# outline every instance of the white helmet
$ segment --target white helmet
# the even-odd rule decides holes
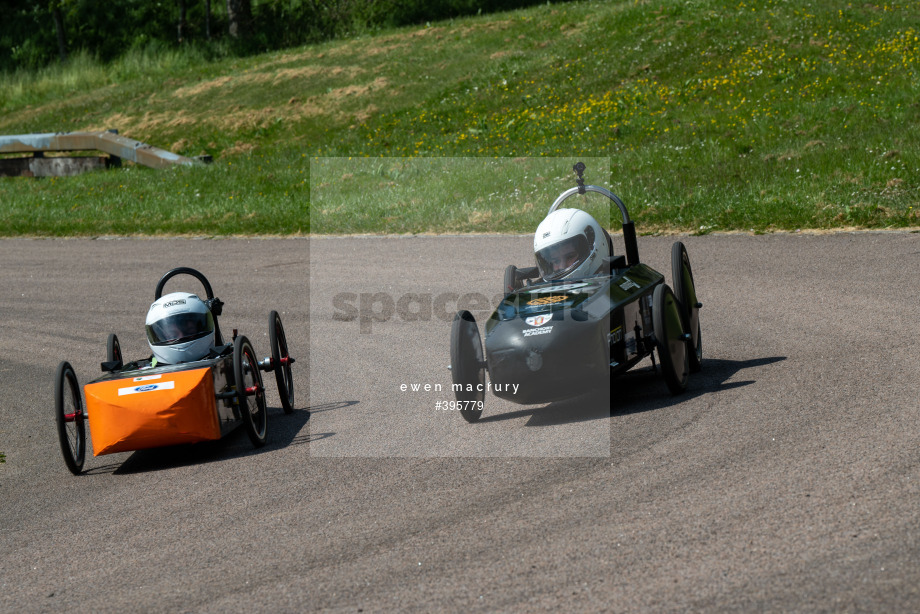
[[[571,279],[590,276],[598,271],[603,265],[604,259],[611,256],[606,234],[594,218],[584,211],[577,209],[557,209],[546,217],[537,228],[534,239],[534,251],[540,273],[544,280]]]
[[[175,364],[199,360],[205,357],[214,346],[215,332],[214,320],[210,310],[198,296],[183,292],[175,292],[162,297],[151,305],[146,318],[146,332],[149,345],[159,363]]]

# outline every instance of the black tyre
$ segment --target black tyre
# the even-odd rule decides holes
[[[57,369],[54,389],[55,399],[55,414],[61,450],[65,463],[70,471],[76,475],[81,474],[85,458],[86,448],[85,425],[81,393],[76,375],[72,367],[67,361],[62,361]]]
[[[123,365],[124,363],[123,356],[118,338],[116,334],[112,333],[108,335],[107,344],[107,362],[111,362],[116,361]]]
[[[687,333],[686,321],[679,302],[670,287],[661,283],[654,289],[652,306],[654,331],[659,359],[665,383],[672,394],[678,394],[686,388],[689,372],[689,352],[688,345],[690,337]]]
[[[460,390],[455,390],[455,399],[465,405],[475,404],[476,408],[461,408],[460,413],[466,421],[472,423],[478,421],[482,415],[485,392],[485,371],[481,338],[474,318],[469,311],[463,310],[457,313],[452,323],[450,352],[452,380],[454,384],[459,386]]]
[[[523,287],[523,283],[517,279],[517,267],[514,265],[508,265],[505,270],[504,275],[503,291],[505,295],[512,293]]]
[[[295,361],[289,355],[284,329],[278,311],[272,310],[269,316],[269,337],[271,348],[272,365],[283,409],[286,414],[292,413],[294,408],[294,386],[291,365]]]
[[[675,242],[672,247],[672,276],[674,288],[674,292],[680,301],[688,324],[689,331],[691,335],[689,364],[690,372],[696,372],[701,369],[702,361],[702,348],[700,318],[699,313],[702,306],[697,297],[692,269],[686,249],[682,242]]]
[[[267,415],[265,399],[265,392],[255,352],[249,340],[244,336],[238,336],[234,342],[233,365],[237,397],[242,420],[247,433],[255,447],[264,446],[266,442],[267,422]]]

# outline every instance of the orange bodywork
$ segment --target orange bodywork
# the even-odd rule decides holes
[[[210,368],[197,369],[145,376],[101,381],[84,386],[94,456],[125,451],[219,439],[221,435],[220,424],[217,414],[213,375]]]

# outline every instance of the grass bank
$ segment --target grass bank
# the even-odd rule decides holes
[[[915,24],[920,2],[853,3],[836,0],[791,3],[777,0],[662,2],[574,2],[392,31],[243,59],[216,61],[171,52],[149,57],[139,52],[109,66],[86,59],[37,73],[0,76],[0,135],[116,128],[124,135],[187,155],[211,154],[213,166],[159,171],[133,167],[58,180],[0,179],[0,232],[7,235],[142,234],[269,234],[354,232],[358,219],[361,232],[532,231],[534,225],[516,198],[489,198],[496,186],[432,174],[427,212],[421,215],[410,196],[382,214],[376,199],[399,184],[381,190],[372,176],[367,198],[354,198],[345,182],[340,204],[311,203],[311,164],[324,159],[391,158],[377,165],[398,165],[403,158],[481,158],[483,176],[495,158],[555,157],[568,164],[554,173],[541,171],[547,195],[532,194],[536,211],[572,180],[548,181],[569,172],[571,158],[609,158],[609,174],[588,180],[608,186],[625,200],[641,231],[766,231],[841,227],[890,228],[920,226],[920,31]]]

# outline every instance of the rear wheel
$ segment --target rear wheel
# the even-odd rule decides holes
[[[514,265],[508,265],[505,270],[504,275],[503,291],[505,295],[512,293],[523,287],[523,285],[521,281],[517,279],[517,267]]]
[[[234,342],[234,353],[233,358],[236,389],[238,402],[242,420],[247,433],[255,447],[262,447],[266,444],[267,418],[264,388],[257,360],[252,345],[245,336],[238,336]]]
[[[701,329],[699,312],[702,305],[699,301],[696,292],[692,269],[686,249],[683,243],[678,241],[672,245],[672,276],[674,287],[674,292],[680,301],[687,320],[688,331],[691,335],[689,350],[689,366],[691,373],[701,370],[702,356]]]
[[[463,310],[457,313],[452,323],[450,352],[452,380],[455,386],[455,398],[461,404],[460,413],[467,422],[473,423],[480,419],[484,407],[485,385],[485,371],[482,345],[475,319],[469,311]]]
[[[653,295],[653,325],[659,359],[665,383],[672,394],[678,394],[686,388],[689,372],[689,355],[688,344],[691,336],[686,332],[686,321],[679,302],[670,288],[662,283],[655,288]]]
[[[289,414],[293,412],[294,406],[294,388],[291,365],[295,360],[289,356],[284,329],[278,311],[272,310],[269,317],[269,337],[271,348],[272,365],[283,409],[285,413]]]
[[[54,389],[55,401],[55,413],[60,446],[65,463],[70,471],[76,475],[81,473],[85,459],[86,445],[84,416],[80,390],[77,378],[72,367],[67,361],[62,361],[57,369]]]
[[[123,355],[121,350],[119,341],[116,334],[112,333],[108,335],[107,344],[107,362],[111,362],[116,361],[121,364],[124,365]]]

